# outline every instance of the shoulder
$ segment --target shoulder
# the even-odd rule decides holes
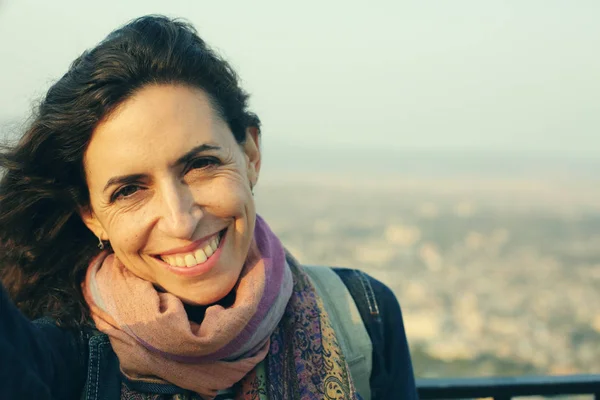
[[[394,292],[385,284],[360,270],[348,268],[331,268],[344,283],[351,295],[357,307],[372,344],[372,370],[370,378],[371,394],[372,399],[402,398],[409,399],[418,399],[409,347],[406,335],[400,304]]]
[[[359,309],[363,309],[370,317],[381,317],[382,314],[387,314],[391,312],[397,316],[400,314],[400,308],[398,300],[392,290],[385,284],[363,271],[357,269],[334,267],[330,268],[340,277],[351,294]]]
[[[326,301],[342,300],[343,293],[348,293],[355,304],[370,335],[383,328],[382,324],[392,321],[399,321],[403,323],[399,303],[394,293],[387,285],[358,269],[304,265],[303,269],[309,274],[321,295],[324,295]]]
[[[42,332],[48,335],[55,335],[59,334],[69,338],[75,341],[87,343],[92,337],[101,334],[101,333],[92,326],[94,325],[73,327],[64,327],[58,323],[58,321],[50,317],[42,317],[32,321],[35,326]]]
[[[77,361],[78,367],[85,367],[85,363],[88,357],[88,344],[90,339],[94,334],[93,329],[84,327],[78,328],[73,327],[67,328],[59,326],[55,320],[49,317],[43,317],[32,321],[34,325],[38,330],[41,336],[49,343],[60,349],[62,353],[72,354]]]
[[[111,398],[118,398],[121,385],[118,359],[112,348],[108,335],[98,331],[93,326],[69,329],[58,327],[55,321],[50,318],[41,318],[33,322],[47,339],[56,348],[62,348],[63,352],[71,354],[68,361],[64,363],[66,374],[70,377],[69,382],[74,387],[73,392],[81,393],[83,398],[90,399]]]

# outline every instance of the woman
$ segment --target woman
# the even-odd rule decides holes
[[[63,77],[49,89],[30,128],[16,146],[1,155],[5,174],[0,185],[0,277],[19,312],[2,291],[0,328],[1,398],[105,399],[230,398],[321,399],[395,398],[416,396],[399,307],[389,289],[366,275],[350,270],[336,270],[336,277],[352,295],[349,307],[358,307],[362,317],[360,328],[367,333],[372,354],[360,355],[369,361],[366,387],[357,391],[357,373],[340,332],[348,327],[326,292],[335,291],[335,280],[326,279],[319,293],[307,269],[297,263],[255,211],[252,191],[258,180],[261,164],[259,118],[247,110],[247,94],[240,88],[233,69],[206,46],[191,26],[156,15],[138,19],[110,34],[103,42],[77,59]]]

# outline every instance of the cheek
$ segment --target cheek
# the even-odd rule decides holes
[[[144,245],[148,236],[147,222],[134,213],[132,214],[125,214],[112,219],[108,230],[112,248],[117,253],[121,253],[120,256],[126,256],[132,253],[137,253]]]
[[[140,253],[147,243],[147,235],[143,232],[134,224],[127,223],[117,227],[114,241],[111,241],[112,248],[117,257],[123,262],[132,273],[143,279],[150,281],[155,281],[155,271],[140,259]]]
[[[242,217],[249,211],[254,209],[253,197],[244,183],[239,179],[230,179],[224,178],[214,180],[209,191],[202,191],[198,193],[198,203],[204,205],[210,213],[224,218],[233,217]]]

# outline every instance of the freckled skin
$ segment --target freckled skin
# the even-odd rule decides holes
[[[96,128],[84,158],[84,166],[91,199],[90,209],[81,211],[82,218],[88,227],[96,236],[109,241],[116,255],[132,273],[155,284],[190,304],[210,304],[224,297],[235,285],[253,239],[255,208],[250,186],[256,183],[260,167],[260,151],[258,147],[258,129],[248,128],[245,143],[241,145],[237,143],[228,126],[213,109],[205,93],[199,89],[173,85],[152,85],[142,89],[125,102]],[[217,232],[226,228],[227,232],[221,255],[213,269],[197,277],[181,277],[169,271],[155,256],[190,244],[194,241]],[[202,143],[220,147],[199,153],[193,161],[185,165],[177,165],[175,161]],[[135,174],[141,176],[133,183],[117,184],[104,188],[111,178]]]

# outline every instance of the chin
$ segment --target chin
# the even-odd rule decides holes
[[[234,288],[238,281],[241,270],[241,266],[235,273],[219,274],[213,277],[198,282],[180,286],[172,289],[166,288],[168,292],[173,294],[186,304],[203,306],[213,304],[218,302],[229,294]]]
[[[193,291],[188,291],[185,296],[177,296],[181,301],[189,305],[204,306],[216,303],[227,296],[231,291],[235,285],[235,281],[234,284],[229,287],[217,288],[209,293],[205,291],[201,291],[197,292]]]

